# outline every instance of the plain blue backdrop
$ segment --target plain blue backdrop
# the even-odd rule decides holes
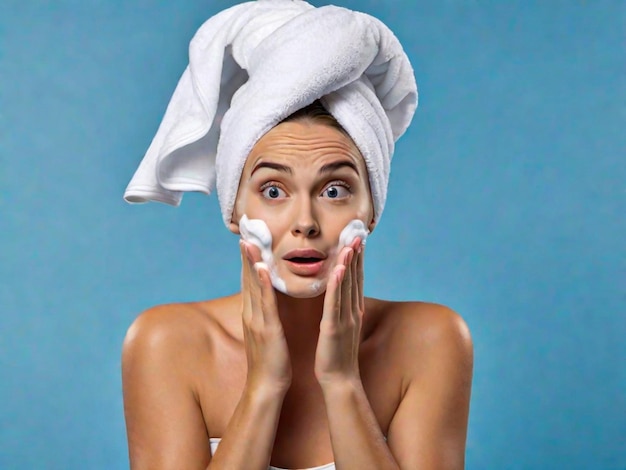
[[[626,163],[625,2],[617,0],[512,0],[368,1],[344,0],[336,3],[380,17],[398,35],[415,67],[421,102],[411,128],[398,144],[392,168],[389,198],[381,223],[368,243],[366,292],[378,298],[423,300],[446,304],[462,314],[471,329],[476,351],[467,451],[467,469],[626,469]],[[120,372],[120,349],[127,328],[139,312],[158,303],[206,299],[238,290],[239,266],[237,240],[223,225],[215,197],[187,194],[180,209],[158,204],[131,206],[122,202],[123,191],[150,142],[187,60],[187,43],[203,21],[233,1],[59,0],[55,2],[4,0],[0,14],[0,469],[122,469],[128,467]]]

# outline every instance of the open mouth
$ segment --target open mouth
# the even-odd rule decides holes
[[[290,271],[296,275],[305,276],[316,276],[322,273],[325,259],[320,257],[294,257],[285,260]]]
[[[300,249],[295,249],[285,255],[283,259],[285,260],[288,270],[297,275],[307,277],[320,275],[323,271],[327,258],[324,253],[312,248],[298,248]]]
[[[322,260],[322,258],[310,257],[296,257],[288,259],[288,261],[300,264],[313,264],[318,262]]]

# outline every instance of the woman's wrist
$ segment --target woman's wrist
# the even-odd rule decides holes
[[[360,377],[357,376],[353,377],[347,377],[337,378],[330,380],[318,381],[322,390],[322,392],[325,398],[335,397],[339,395],[344,395],[353,393],[358,390],[362,389],[363,387]]]
[[[290,384],[282,383],[260,383],[257,381],[248,381],[245,386],[243,394],[251,401],[258,402],[265,404],[278,400],[282,401],[290,386]]]

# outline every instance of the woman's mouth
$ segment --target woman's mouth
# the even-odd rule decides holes
[[[302,276],[316,276],[321,270],[326,259],[326,255],[314,249],[297,249],[289,252],[283,258],[292,273]]]
[[[290,271],[297,275],[306,276],[316,276],[321,270],[325,260],[318,258],[313,258],[296,257],[289,259],[285,260]]]

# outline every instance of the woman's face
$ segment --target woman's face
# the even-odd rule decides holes
[[[244,214],[250,219],[261,219],[267,224],[272,236],[272,248],[276,272],[285,283],[287,292],[294,297],[314,297],[324,292],[327,278],[335,264],[340,233],[353,219],[361,219],[371,232],[373,228],[373,211],[366,168],[363,158],[351,139],[337,129],[314,121],[293,121],[279,124],[259,140],[251,151],[243,170],[230,229],[239,234],[238,222]],[[295,251],[308,249],[312,252]]]

